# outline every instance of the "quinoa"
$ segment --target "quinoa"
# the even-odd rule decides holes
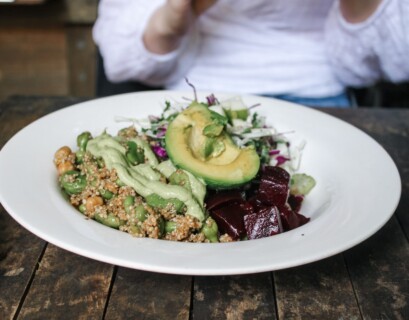
[[[160,238],[161,234],[160,217],[160,215],[155,213],[156,214],[150,214],[146,220],[142,223],[141,227],[143,232],[145,232],[145,233],[147,237],[156,239]]]
[[[232,242],[234,241],[232,237],[226,233],[227,234],[224,234],[219,237],[219,241],[222,242],[226,243],[227,242]]]
[[[175,206],[170,203],[164,208],[149,206],[143,197],[136,192],[132,187],[123,185],[119,180],[116,170],[107,168],[102,159],[94,157],[91,153],[84,151],[80,153],[73,152],[67,147],[62,147],[55,153],[54,163],[60,176],[62,176],[62,164],[68,163],[67,168],[78,173],[64,176],[64,182],[73,183],[80,177],[85,178],[86,184],[78,193],[69,193],[69,202],[76,208],[88,219],[93,219],[136,237],[145,237],[149,238],[198,243],[203,242],[209,242],[201,231],[203,223],[196,218],[185,214],[186,208],[181,212],[177,212]],[[150,143],[150,138],[145,135],[139,135],[134,126],[120,130],[118,135],[120,143],[128,150],[126,140],[137,136]],[[165,184],[170,183],[162,174],[159,181]],[[170,232],[167,228],[170,224],[173,228]],[[64,191],[61,177],[59,181]],[[132,202],[126,201],[131,198]]]
[[[192,231],[200,229],[202,225],[200,221],[195,218],[188,215],[179,215],[174,217],[171,221],[175,223],[176,225],[175,230],[171,232],[166,234],[165,239],[170,240],[179,241],[187,240],[192,233]]]
[[[138,136],[138,133],[135,127],[133,126],[132,126],[122,129],[118,132],[118,136],[125,138],[132,138]]]

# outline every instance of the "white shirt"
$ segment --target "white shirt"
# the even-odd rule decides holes
[[[198,89],[207,91],[264,94],[287,94],[305,97],[326,97],[341,93],[346,86],[367,86],[380,79],[397,82],[409,79],[409,0],[384,0],[373,15],[363,23],[351,24],[345,21],[340,13],[338,0],[251,0],[220,0],[202,15],[184,38],[180,47],[173,52],[163,55],[153,54],[144,47],[142,35],[150,16],[165,0],[101,0],[99,8],[99,15],[93,30],[94,38],[104,59],[105,70],[109,80],[116,82],[134,80],[177,90],[188,90],[185,77]]]

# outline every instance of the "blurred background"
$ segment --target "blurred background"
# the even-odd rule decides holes
[[[97,71],[96,49],[92,39],[92,27],[97,15],[97,0],[16,0],[8,3],[0,1],[0,101],[9,95],[19,94],[30,95],[58,95],[95,96]]]
[[[54,96],[63,95],[83,97],[93,97],[138,90],[149,89],[141,85],[132,83],[112,84],[106,80],[99,55],[92,38],[92,27],[97,15],[97,0],[0,0],[0,101],[11,95],[47,95]],[[369,88],[350,88],[358,106],[398,108],[409,108],[409,83],[396,84],[386,83],[379,83]]]

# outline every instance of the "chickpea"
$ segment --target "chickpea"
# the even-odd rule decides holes
[[[61,163],[67,160],[68,158],[72,153],[71,149],[67,146],[64,146],[57,150],[54,156],[54,162],[56,165],[57,166]]]
[[[87,199],[85,203],[86,212],[88,213],[92,213],[95,211],[96,207],[101,206],[103,205],[103,201],[102,197],[98,196],[92,196]]]
[[[57,169],[58,173],[60,176],[66,172],[75,169],[73,164],[71,162],[65,161],[67,162],[62,162],[57,165]]]
[[[105,188],[109,191],[115,194],[119,193],[118,192],[118,189],[117,184],[116,186],[113,182],[107,181],[105,184]]]

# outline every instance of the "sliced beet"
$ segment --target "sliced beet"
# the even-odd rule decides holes
[[[286,231],[294,229],[307,223],[310,219],[300,214],[293,211],[289,205],[285,205],[279,209],[281,215],[281,219],[284,230]]]
[[[248,185],[245,193],[247,198],[250,198],[258,194],[260,182],[259,177],[257,177],[249,184]]]
[[[280,217],[280,213],[276,206],[264,208],[258,212],[249,214],[244,216],[244,223],[247,233],[248,239],[257,239],[274,235],[282,232]]]
[[[267,166],[264,170],[261,176],[261,180],[257,197],[259,201],[267,205],[272,206],[282,207],[287,203],[287,199],[289,195],[289,187],[290,177],[289,173],[285,170],[279,167]]]
[[[274,166],[265,166],[263,169],[262,174],[261,176],[265,178],[269,178],[273,179],[277,181],[280,181],[284,183],[289,183],[290,178],[290,174],[284,169],[280,167]]]
[[[291,195],[291,193],[288,199],[288,203],[293,211],[297,213],[299,213],[299,212],[301,208],[302,203],[304,199],[304,196],[302,195]]]
[[[214,209],[210,211],[210,215],[216,222],[218,226],[219,230],[222,234],[226,233],[231,236],[235,240],[237,240],[245,236],[246,236],[246,230],[244,226],[244,222],[243,217],[253,211],[252,206],[248,203],[244,201],[232,203],[225,206]]]
[[[254,196],[250,198],[249,197],[248,201],[252,206],[254,210],[254,212],[257,212],[266,207],[266,205],[262,202],[259,200],[257,196]]]
[[[222,191],[216,192],[210,195],[206,198],[206,207],[209,211],[210,210],[226,205],[229,203],[240,202],[244,199],[244,194],[242,191],[234,190],[229,190],[227,191]]]
[[[308,222],[310,219],[300,214],[299,213],[304,197],[289,194],[290,188],[290,174],[285,170],[276,166],[266,166],[260,172],[256,179],[250,184],[246,185],[245,189],[239,190],[228,190],[210,191],[206,199],[206,207],[210,214],[216,222],[222,234],[226,233],[231,236],[233,240],[239,240],[247,235],[248,239],[256,239],[270,236],[290,230],[294,229]]]

